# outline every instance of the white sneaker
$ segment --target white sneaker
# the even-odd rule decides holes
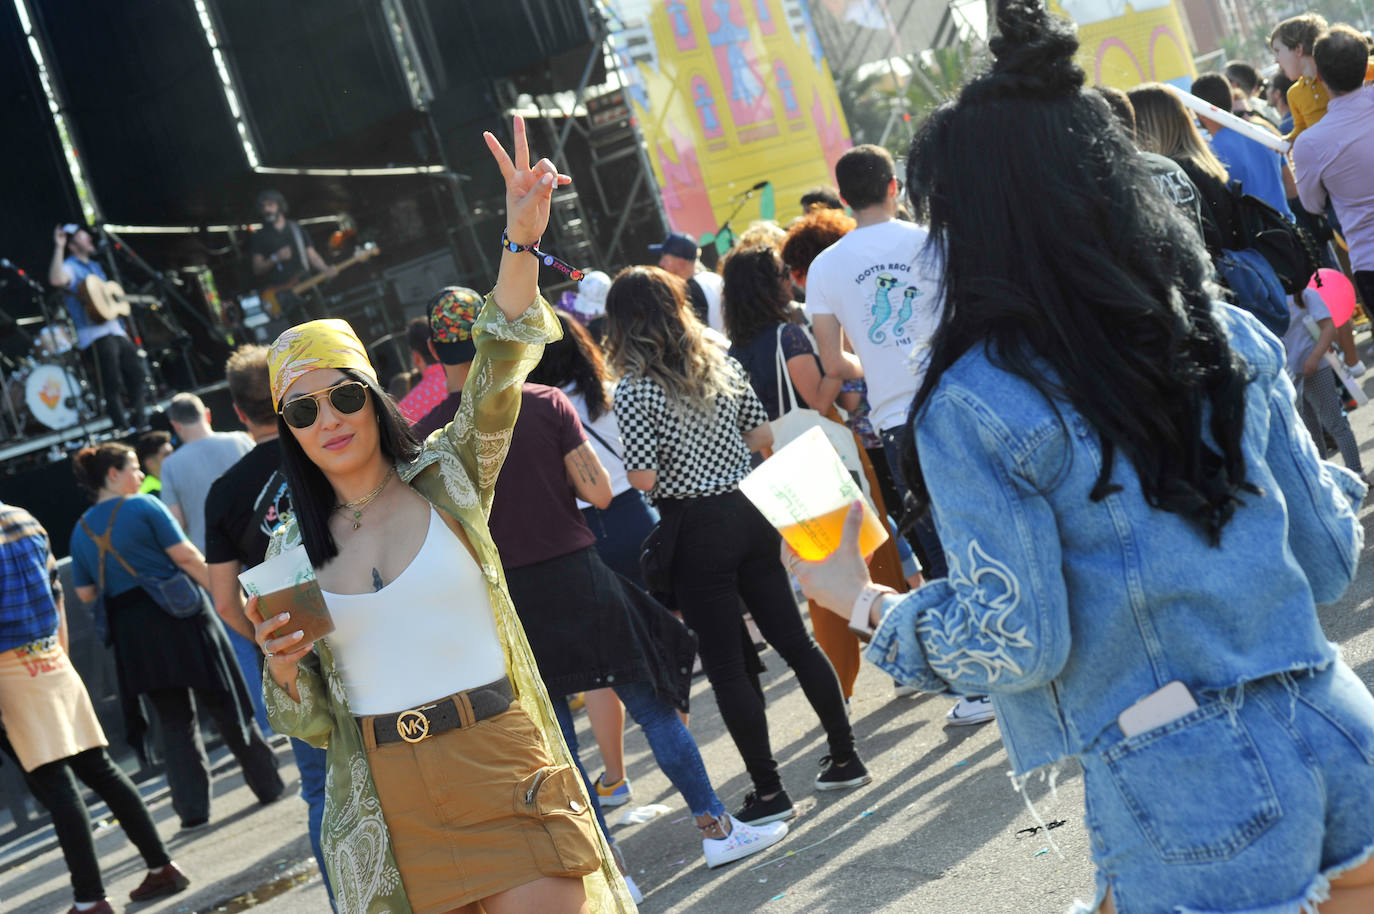
[[[701,843],[708,868],[715,868],[747,857],[771,847],[782,840],[788,832],[788,825],[781,821],[760,825],[749,825],[739,821],[732,816],[728,816],[732,829],[730,835],[718,839],[704,838]]]
[[[629,874],[623,874],[623,878],[625,882],[632,901],[637,905],[642,903],[644,899],[643,893]]]
[[[918,687],[911,685],[904,685],[897,683],[894,679],[894,688],[893,695],[894,699],[906,698],[918,694],[920,690]]]
[[[978,698],[961,698],[946,716],[947,726],[961,726],[978,725],[995,720],[995,713],[989,697],[983,696]]]
[[[1358,360],[1352,365],[1345,365],[1348,371],[1352,377],[1360,377],[1366,372],[1366,366],[1362,360]]]

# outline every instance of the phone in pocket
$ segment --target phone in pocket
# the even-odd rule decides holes
[[[1198,704],[1187,688],[1182,682],[1174,680],[1129,707],[1118,716],[1118,724],[1124,735],[1128,738],[1171,722],[1197,709]]]

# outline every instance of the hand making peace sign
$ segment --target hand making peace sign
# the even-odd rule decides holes
[[[553,188],[571,183],[571,177],[561,174],[549,159],[543,157],[531,168],[524,118],[516,114],[513,121],[514,147],[514,162],[493,133],[484,132],[484,138],[506,181],[507,235],[512,242],[522,245],[532,244],[538,241],[547,227]]]

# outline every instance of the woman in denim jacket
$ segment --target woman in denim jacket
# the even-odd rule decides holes
[[[1326,914],[1374,910],[1374,699],[1322,633],[1314,605],[1338,599],[1353,577],[1364,534],[1354,512],[1366,489],[1353,473],[1321,461],[1295,409],[1280,343],[1245,312],[1214,301],[1202,239],[1152,185],[1102,99],[1083,88],[1072,29],[1030,0],[1012,0],[1000,11],[995,66],[929,119],[912,145],[907,183],[948,253],[947,312],[933,345],[932,366],[914,405],[912,487],[930,505],[949,560],[950,576],[900,598],[871,587],[856,545],[860,514],[852,511],[845,544],[823,563],[788,557],[811,597],[872,634],[866,657],[896,678],[925,690],[991,694],[1014,772],[1019,776],[1070,755],[1081,761],[1097,888],[1093,909],[1122,914]]]

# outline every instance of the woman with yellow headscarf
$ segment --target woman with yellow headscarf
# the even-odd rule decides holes
[[[484,136],[507,184],[507,227],[498,277],[472,328],[476,355],[458,412],[448,426],[418,444],[379,385],[363,345],[345,321],[316,320],[285,331],[270,348],[269,371],[295,513],[274,535],[267,556],[304,546],[336,630],[312,644],[284,613],[263,621],[255,599],[246,608],[267,659],[263,685],[275,729],[327,749],[328,781],[321,845],[340,912],[350,914],[555,912],[613,914],[635,910],[561,737],[506,587],[486,519],[519,407],[522,381],[560,327],[537,288],[538,259],[518,248],[536,243],[547,225],[552,189],[569,181],[546,158],[530,166],[523,120],[515,118],[514,162],[490,132]]]

